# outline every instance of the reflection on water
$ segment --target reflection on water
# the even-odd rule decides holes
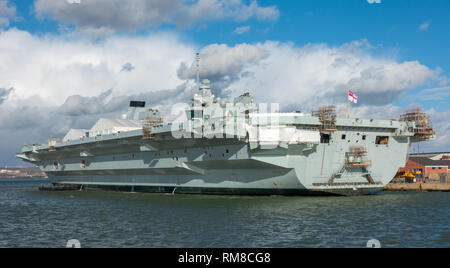
[[[378,239],[383,247],[450,247],[450,193],[383,193],[373,196],[349,197],[255,197],[147,194],[85,191],[81,192],[37,192],[38,182],[0,182],[0,247],[65,247],[69,239],[78,239],[84,247],[365,247],[369,239]]]

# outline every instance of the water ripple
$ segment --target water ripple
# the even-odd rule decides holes
[[[384,247],[450,247],[450,195],[446,193],[384,193],[374,196],[350,197],[242,197],[183,195],[138,194],[103,192],[36,192],[37,183],[29,182],[0,183],[0,247],[64,247],[69,239],[78,239],[84,247],[231,247],[235,248],[250,247],[364,247],[369,239],[378,239]]]

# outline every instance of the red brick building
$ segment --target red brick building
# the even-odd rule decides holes
[[[426,179],[429,178],[438,178],[442,175],[447,175],[449,172],[450,160],[433,160],[426,157],[410,157],[406,166],[399,171],[411,172],[416,171],[422,171],[422,177]]]

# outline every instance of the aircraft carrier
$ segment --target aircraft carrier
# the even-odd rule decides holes
[[[145,102],[131,101],[128,112],[119,119],[100,119],[91,129],[70,131],[63,139],[51,138],[47,144],[25,145],[17,156],[41,168],[56,187],[63,185],[77,186],[83,189],[97,189],[134,192],[247,195],[362,195],[375,193],[382,190],[393,178],[399,168],[405,166],[411,143],[433,139],[434,133],[428,116],[418,111],[409,112],[397,120],[378,120],[346,117],[337,118],[334,106],[322,107],[308,114],[298,112],[280,113],[276,108],[255,104],[252,96],[246,92],[229,103],[213,96],[209,80],[202,80],[193,100],[173,122],[165,124],[158,110],[145,108]]]

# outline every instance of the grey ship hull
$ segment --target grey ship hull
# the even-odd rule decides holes
[[[327,144],[292,144],[267,150],[259,147],[253,148],[251,143],[244,139],[227,139],[219,140],[197,139],[167,140],[168,135],[161,141],[141,141],[142,135],[138,132],[129,134],[130,137],[114,137],[110,140],[98,141],[81,145],[65,146],[55,152],[41,152],[33,157],[39,158],[38,165],[48,176],[52,183],[78,185],[84,189],[99,189],[133,192],[203,194],[260,195],[362,195],[380,192],[394,176],[399,167],[404,166],[410,145],[409,137],[392,137],[388,146],[375,145],[376,135],[392,135],[394,129],[386,128],[383,133],[381,128],[372,133],[367,130],[360,132],[355,128],[331,133],[331,142]],[[342,168],[345,153],[356,144],[365,145],[368,149],[368,156],[372,162],[370,170],[356,167],[348,169],[336,176]],[[86,159],[86,166],[82,169],[79,162]],[[344,132],[347,140],[340,140]],[[366,178],[369,172],[371,176],[371,182]],[[366,137],[365,142],[361,138],[363,133]],[[329,178],[334,178],[332,184]]]
[[[213,97],[207,80],[199,89],[199,94],[194,94],[194,104],[186,112],[188,120],[162,125],[157,110],[148,110],[146,123],[139,129],[104,133],[93,127],[92,134],[78,139],[40,145],[24,146],[19,157],[40,167],[54,184],[78,185],[84,189],[92,188],[124,191],[201,194],[290,195],[357,195],[374,193],[382,190],[393,178],[399,168],[405,165],[411,142],[415,141],[415,123],[406,121],[336,118],[331,112],[331,121],[322,114],[316,115],[272,113],[268,114],[256,112],[258,108],[248,94],[241,95],[230,107]]]

